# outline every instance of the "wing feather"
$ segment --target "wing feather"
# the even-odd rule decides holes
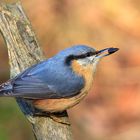
[[[37,99],[44,98],[49,98],[47,99],[54,98],[64,98],[78,94],[83,87],[83,79],[81,80],[82,79],[78,77],[78,78],[72,73],[74,75],[70,76],[68,76],[72,79],[68,79],[67,74],[68,70],[54,70],[54,68],[51,68],[51,65],[47,64],[47,61],[42,61],[41,63],[37,64],[26,70],[11,81],[13,86],[13,95],[11,95],[16,97],[35,98],[39,98]],[[54,76],[55,74],[55,78]]]

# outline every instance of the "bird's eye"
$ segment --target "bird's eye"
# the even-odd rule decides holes
[[[89,53],[87,53],[86,56],[88,57],[92,54]]]

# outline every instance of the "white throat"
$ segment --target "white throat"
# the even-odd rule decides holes
[[[89,56],[91,57],[81,58],[83,59],[78,59],[78,63],[82,66],[85,67],[89,65],[92,65],[93,67],[93,71],[95,72],[96,71],[96,67],[100,59],[101,58],[99,58],[95,56]]]

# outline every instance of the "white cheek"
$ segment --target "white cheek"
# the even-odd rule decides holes
[[[79,59],[78,62],[80,65],[85,66],[89,63],[88,62],[87,59]]]
[[[97,64],[99,63],[99,59],[97,60],[93,63],[93,72],[95,73],[96,72]]]
[[[92,56],[88,57],[89,60],[92,61],[95,59],[95,56]]]
[[[83,66],[86,66],[93,63],[91,62],[94,60],[95,56],[91,56],[83,59],[79,59],[78,62],[78,63]]]

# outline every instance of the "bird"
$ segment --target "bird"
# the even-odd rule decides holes
[[[8,97],[23,98],[31,101],[34,107],[42,111],[51,112],[51,113],[56,112],[62,112],[74,106],[80,102],[88,93],[92,86],[95,70],[96,72],[96,67],[98,63],[102,58],[111,54],[119,50],[118,48],[107,48],[100,50],[96,50],[95,48],[85,45],[75,45],[65,49],[58,53],[54,56],[48,59],[42,61],[28,68],[19,74],[15,77],[0,85],[0,97]]]

